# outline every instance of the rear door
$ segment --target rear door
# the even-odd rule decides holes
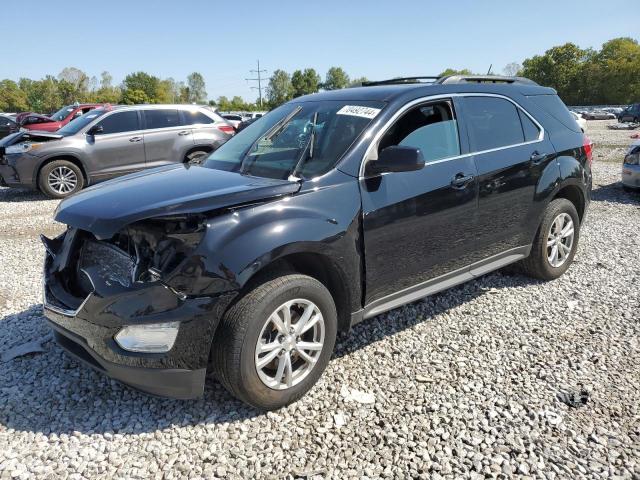
[[[513,102],[503,97],[482,95],[466,96],[462,99],[464,117],[472,155],[478,174],[478,220],[476,232],[477,248],[483,258],[509,253],[518,254],[518,247],[528,246],[532,242],[531,226],[537,219],[537,211],[534,207],[536,189],[548,165],[555,160],[555,150],[539,124],[527,113]]]
[[[143,110],[144,120],[144,144],[147,167],[154,167],[172,163],[182,163],[187,152],[194,144],[192,131],[189,126],[184,125],[184,121],[178,109],[165,108],[167,109],[149,109]]]
[[[108,114],[90,130],[101,127],[102,131],[91,135],[87,133],[87,152],[90,174],[95,179],[106,179],[145,168],[145,157],[143,137],[143,132],[141,128],[139,112],[135,110],[119,111]]]
[[[211,117],[216,114],[208,115],[198,109],[186,109],[181,111],[183,118],[183,123],[188,127],[192,134],[194,145],[198,146],[207,147],[214,149],[218,147],[227,135],[219,130],[215,119]]]
[[[469,156],[461,155],[465,149],[462,145],[454,103],[451,99],[423,103],[409,109],[387,129],[376,146],[378,152],[392,145],[410,146],[421,149],[427,165],[418,171],[385,174],[371,178],[361,178],[361,183],[367,288],[365,303],[369,306],[394,299],[399,295],[421,289],[423,283],[464,268],[474,260],[475,226],[477,191],[475,164]]]

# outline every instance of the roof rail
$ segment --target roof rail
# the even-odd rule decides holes
[[[390,79],[378,81],[368,81],[362,82],[362,86],[390,85],[395,84],[405,84],[428,83],[435,83],[441,78],[437,76],[415,76],[413,77],[398,77]]]
[[[449,76],[441,77],[434,83],[443,84],[470,83],[503,83],[512,84],[516,83],[519,84],[538,85],[537,83],[525,77],[509,76],[487,75],[451,75]]]

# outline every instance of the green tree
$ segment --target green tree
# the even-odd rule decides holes
[[[24,111],[28,109],[27,97],[24,91],[21,90],[16,82],[8,79],[0,81],[0,111],[7,112],[15,112]]]
[[[584,50],[572,43],[567,43],[563,45],[553,47],[542,54],[523,61],[522,75],[542,85],[554,88],[566,104],[580,104],[586,96],[585,87],[592,88],[585,85],[582,81],[583,70],[586,63],[591,61],[594,52],[590,50]]]
[[[207,97],[206,87],[204,79],[202,75],[197,72],[192,72],[187,78],[187,84],[189,89],[188,94],[188,99],[189,103],[193,103],[202,104],[206,103]]]
[[[291,99],[293,94],[290,75],[284,71],[279,69],[274,71],[269,81],[266,91],[267,100],[269,105],[273,108],[282,104]]]
[[[220,110],[224,112],[230,111],[231,109],[231,103],[229,99],[225,96],[219,96],[217,100],[217,105],[219,109]]]
[[[348,86],[349,87],[359,87],[363,85],[363,83],[367,82],[369,80],[365,77],[358,77],[351,80]]]
[[[62,103],[58,90],[58,82],[55,77],[48,75],[44,79],[35,81],[27,78],[21,78],[18,83],[19,87],[26,95],[29,110],[41,113],[52,113],[58,110]]]
[[[626,104],[639,101],[640,95],[640,46],[636,40],[629,38],[623,37],[614,39],[604,43],[600,51],[595,53],[583,70],[583,79],[595,87],[593,103],[614,104]],[[587,88],[583,85],[582,92]]]
[[[293,93],[293,97],[296,97],[309,94],[316,93],[319,89],[321,78],[313,68],[308,68],[303,71],[299,70],[294,71],[291,78],[291,82]]]
[[[472,71],[468,69],[460,69],[446,68],[445,70],[441,72],[438,76],[442,77],[446,76],[457,75],[473,75]]]
[[[145,94],[146,102],[134,102],[137,103],[158,103],[158,97],[160,84],[160,80],[157,76],[150,75],[145,72],[139,71],[126,76],[123,82],[124,87],[123,100],[124,102],[124,94],[128,92],[127,97],[128,99],[135,98],[139,98],[139,94],[137,92],[141,91]]]
[[[142,104],[151,103],[149,98],[146,93],[142,90],[138,89],[133,89],[129,88],[129,89],[124,90],[122,97],[122,103],[130,105],[137,104]]]
[[[333,90],[345,88],[349,85],[350,82],[349,77],[345,71],[340,67],[331,67],[327,72],[323,86],[324,90]]]

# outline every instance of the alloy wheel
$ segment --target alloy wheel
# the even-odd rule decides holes
[[[574,237],[574,222],[570,215],[566,213],[561,213],[552,221],[547,237],[547,258],[550,265],[556,268],[562,266],[568,259],[573,247]]]
[[[282,390],[290,388],[296,385],[309,375],[317,362],[323,350],[325,334],[325,322],[321,311],[314,303],[306,299],[295,299],[286,302],[276,309],[267,319],[258,338],[255,350],[255,365],[260,380],[268,387],[277,390]]]
[[[78,179],[76,173],[71,168],[64,166],[58,166],[51,171],[48,176],[48,183],[51,189],[60,195],[64,195],[74,191],[78,183]]]

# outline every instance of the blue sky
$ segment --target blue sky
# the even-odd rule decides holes
[[[519,62],[552,46],[571,41],[582,47],[599,48],[604,41],[619,36],[640,37],[640,7],[637,0],[553,0],[439,1],[397,0],[382,2],[373,0],[273,1],[163,1],[110,0],[106,2],[32,0],[4,2],[1,8],[3,45],[0,66],[0,78],[41,77],[47,74],[57,74],[66,66],[74,66],[98,77],[103,70],[108,70],[118,84],[127,73],[140,70],[159,76],[184,80],[191,71],[199,71],[204,75],[209,97],[240,95],[251,101],[258,95],[245,80],[258,58],[269,74],[279,67],[290,72],[298,68],[313,67],[323,76],[330,66],[341,66],[353,77],[365,76],[372,80],[400,76],[437,74],[448,66],[483,72],[492,64],[498,73],[508,62]]]

